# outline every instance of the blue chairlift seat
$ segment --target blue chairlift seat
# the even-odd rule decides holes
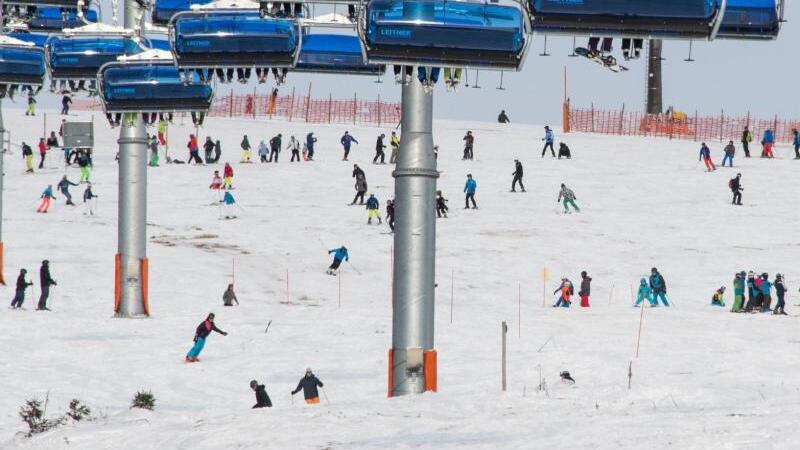
[[[529,0],[532,16],[532,28],[534,33],[578,35],[590,35],[608,37],[646,37],[693,39],[707,39],[712,35],[714,22],[720,6],[720,0]]]
[[[171,61],[161,62],[135,61],[137,62],[114,62],[104,65],[98,76],[99,91],[107,113],[136,112],[206,112],[210,107],[214,95],[211,86],[201,83],[196,79],[189,83],[182,82],[179,71]]]
[[[293,70],[299,72],[344,74],[363,75],[382,75],[385,71],[385,66],[378,64],[367,64],[364,60],[361,50],[361,45],[358,36],[339,34],[308,34],[303,37],[301,49],[297,64]]]
[[[783,2],[779,6],[775,0],[728,0],[722,23],[716,37],[730,39],[776,39],[780,28],[779,7],[783,7]]]
[[[0,84],[14,84],[34,86],[41,86],[44,82],[46,74],[44,52],[42,48],[34,46],[8,45],[4,44],[0,46]]]
[[[182,68],[215,67],[220,68],[243,67],[293,67],[298,55],[301,37],[297,23],[290,19],[261,18],[257,10],[249,11],[231,11],[215,10],[211,11],[180,13],[174,17],[170,26],[170,38],[174,55],[178,66]]]
[[[16,39],[24,41],[33,43],[34,45],[43,49],[47,41],[51,36],[47,34],[38,33],[20,32],[7,33],[6,36],[12,37]]]
[[[65,28],[73,28],[85,25],[85,23],[79,20],[77,16],[77,10],[73,9],[67,10],[66,19],[62,13],[61,8],[53,7],[48,7],[44,8],[38,8],[35,15],[28,23],[29,29],[37,31],[60,31]],[[94,10],[88,10],[83,12],[86,20],[91,23],[97,22],[98,18],[98,13]]]
[[[51,79],[76,80],[95,79],[98,71],[103,64],[117,60],[117,56],[137,54],[143,50],[132,37],[122,36],[76,36],[54,36],[49,39],[45,47],[46,53],[46,59]]]
[[[151,17],[153,24],[164,26],[168,25],[172,17],[179,12],[191,10],[191,5],[201,5],[209,2],[211,0],[157,0],[153,7]]]
[[[404,63],[440,66],[466,67],[519,70],[526,45],[524,14],[518,6],[509,4],[486,3],[482,1],[412,0],[371,0],[367,6],[365,28],[361,30],[369,63],[400,64]]]

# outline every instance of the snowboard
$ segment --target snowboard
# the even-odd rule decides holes
[[[593,52],[587,48],[581,47],[575,47],[575,53],[603,66],[614,72],[628,71],[628,68],[618,64],[613,56],[602,56],[602,54]]]

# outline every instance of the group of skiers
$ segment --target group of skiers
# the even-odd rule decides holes
[[[58,284],[52,277],[50,273],[49,264],[49,260],[43,260],[40,269],[40,296],[36,310],[50,310],[47,304],[50,292],[50,287]],[[33,282],[26,280],[27,269],[21,268],[16,283],[16,290],[10,306],[11,309],[21,309],[25,299],[25,293],[28,287],[33,285]]]
[[[94,215],[96,206],[93,200],[99,196],[93,193],[91,182],[86,181],[86,186],[83,193],[84,215]],[[54,194],[52,185],[48,185],[40,196],[40,201],[36,211],[39,213],[47,213],[51,205],[52,201],[56,199]],[[71,182],[66,175],[64,175],[57,185],[57,190],[64,195],[66,201],[66,205],[72,206],[76,206],[72,200],[72,196],[69,190],[69,186],[78,186],[78,183]]]
[[[557,300],[553,307],[561,307],[570,308],[572,301],[572,297],[574,294],[574,287],[572,282],[565,276],[563,276],[558,287],[553,293],[558,295]],[[580,289],[578,295],[580,298],[580,307],[590,307],[589,299],[591,292],[591,283],[592,279],[585,270],[580,273],[581,279]]]
[[[651,307],[655,307],[659,306],[659,298],[665,307],[671,306],[666,296],[666,283],[663,277],[657,269],[658,268],[652,267],[649,279],[641,277],[636,300],[634,306],[638,307],[644,299],[650,303]]]
[[[757,274],[753,271],[742,271],[735,274],[733,282],[734,290],[734,302],[730,312],[771,312],[777,315],[786,315],[785,308],[785,297],[787,289],[784,283],[783,274],[776,274],[774,281],[770,281],[768,273]],[[722,286],[713,295],[711,305],[725,307],[723,296],[726,288]],[[777,301],[773,309],[771,292],[774,287]]]

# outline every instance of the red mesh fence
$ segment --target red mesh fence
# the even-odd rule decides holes
[[[739,141],[744,127],[748,125],[755,142],[759,141],[765,130],[770,129],[774,132],[776,142],[789,143],[793,141],[792,129],[800,129],[800,120],[782,120],[775,116],[771,119],[759,119],[748,116],[742,117],[728,116],[723,112],[716,116],[699,116],[678,112],[654,115],[636,111],[589,109],[572,108],[568,102],[563,105],[563,118],[564,132],[579,132],[620,135],[664,137],[672,139],[688,139],[698,141],[728,140]]]

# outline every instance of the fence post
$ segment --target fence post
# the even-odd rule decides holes
[[[778,132],[777,128],[778,122],[778,117],[776,113],[775,115],[773,125],[773,134],[777,143],[778,139]]]
[[[254,85],[253,89],[252,106],[252,118],[255,119],[256,117],[257,100],[256,97],[256,88]]]
[[[357,116],[357,93],[354,93],[353,110],[353,124],[356,124]]]
[[[569,113],[569,99],[565,99],[562,105],[562,130],[565,134],[571,132],[571,127]]]
[[[331,123],[332,105],[332,94],[329,93],[328,113],[328,121],[329,125]]]
[[[746,126],[748,126],[749,128],[750,122],[750,113],[748,110],[746,122]]]
[[[594,107],[592,102],[591,106],[590,115],[590,121],[591,123],[590,130],[593,134],[595,130],[594,123]]]
[[[230,92],[229,103],[229,117],[232,117],[233,115],[233,93],[232,88]]]
[[[623,102],[622,107],[619,116],[618,135],[622,135],[623,130],[624,116],[625,109],[625,105]]]
[[[378,117],[378,126],[382,125],[381,124],[381,107],[380,94],[378,94],[377,107],[378,113],[377,111]]]
[[[295,87],[293,87],[292,92],[292,93],[288,119],[291,123],[293,116],[295,101]]]
[[[719,139],[721,143],[723,139],[723,132],[724,114],[724,110],[725,109],[721,110],[720,122]]]
[[[694,141],[696,142],[698,139],[698,135],[697,137],[698,131],[698,113],[696,109],[694,117]]]
[[[311,82],[309,82],[307,99],[306,102],[305,121],[308,122],[309,120],[309,115],[311,96]]]
[[[502,366],[501,371],[502,373],[501,378],[502,391],[506,391],[507,385],[507,381],[506,374],[507,376],[506,363],[506,345],[507,325],[504,320],[501,325],[502,347]]]

